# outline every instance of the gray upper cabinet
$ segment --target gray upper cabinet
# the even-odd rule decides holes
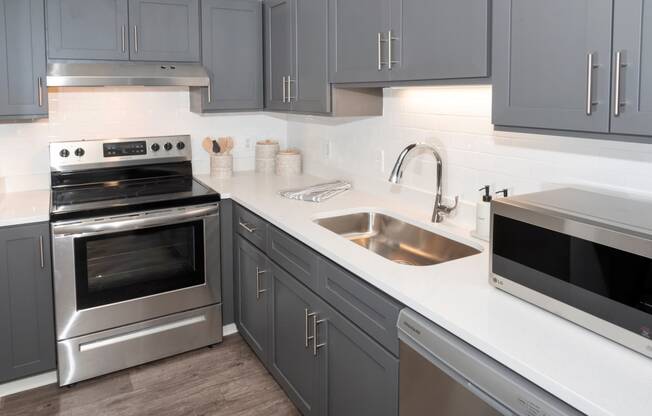
[[[652,135],[652,8],[649,2],[642,0],[616,0],[614,8],[614,22],[612,70],[613,74],[611,131],[615,133],[641,135]]]
[[[187,62],[200,62],[200,54],[199,0],[129,0],[130,39],[131,43],[130,54],[131,60],[144,61]]]
[[[270,313],[272,333],[270,356],[270,370],[304,416],[316,416],[323,415],[322,377],[320,371],[323,355],[314,352],[313,345],[315,328],[319,331],[319,315],[324,309],[323,304],[314,294],[286,272],[277,267],[273,267],[271,313]],[[319,342],[319,336],[315,341]]]
[[[44,5],[42,0],[0,0],[0,118],[47,117],[46,62],[45,41]]]
[[[290,101],[288,97],[288,89],[292,94],[292,80],[295,76],[292,64],[292,0],[272,0],[264,2],[265,40],[266,90],[266,108],[273,110],[290,111]]]
[[[395,0],[392,5],[391,22],[392,37],[391,42],[392,59],[391,79],[400,81],[487,77],[489,73],[489,43],[490,13],[488,0]],[[388,43],[389,32],[384,37]]]
[[[290,80],[290,99],[293,111],[305,113],[330,113],[331,88],[329,83],[328,64],[328,4],[326,0],[293,0],[293,30],[292,39],[294,51],[293,55],[294,75]]]
[[[267,259],[264,255],[242,237],[238,236],[236,240],[236,283],[235,288],[237,301],[236,306],[236,320],[241,334],[262,361],[267,363],[268,357],[269,327],[268,322],[269,288],[270,284],[268,280],[271,276]]]
[[[495,125],[600,132],[609,132],[611,62],[612,0],[519,0],[494,0],[493,27],[493,121]]]
[[[201,17],[202,21],[202,63],[209,72],[212,85],[208,88],[193,88],[191,94],[191,110],[197,112],[228,110],[253,110],[263,108],[263,56],[262,33],[262,6],[258,0],[203,0]]]
[[[128,0],[47,0],[47,29],[48,59],[86,59],[109,60],[129,60]]]
[[[52,277],[49,238],[49,223],[0,228],[0,383],[37,374],[55,369],[55,341],[53,312]],[[23,0],[5,1],[1,3],[30,3]]]
[[[335,83],[355,83],[381,81],[388,81],[390,77],[387,64],[386,34],[389,30],[392,5],[392,0],[329,0],[329,16],[330,82]]]

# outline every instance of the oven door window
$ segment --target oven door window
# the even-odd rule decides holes
[[[75,240],[76,286],[77,309],[81,310],[203,284],[205,283],[204,241],[203,220],[187,223],[78,238]]]

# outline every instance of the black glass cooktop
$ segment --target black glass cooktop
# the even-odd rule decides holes
[[[215,202],[220,200],[219,194],[192,178],[190,162],[180,163],[71,172],[66,173],[58,172],[52,174],[52,187],[51,216],[53,220],[80,218],[177,206]]]

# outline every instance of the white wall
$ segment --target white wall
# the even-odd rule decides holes
[[[0,123],[0,190],[13,191],[32,189],[44,189],[49,187],[49,162],[48,143],[54,141],[188,134],[192,136],[194,167],[197,172],[208,172],[208,156],[201,148],[201,140],[206,136],[233,136],[235,141],[235,169],[240,170],[251,170],[254,165],[254,143],[258,140],[272,138],[285,142],[287,124],[284,116],[256,113],[217,114],[200,116],[189,111],[189,94],[187,88],[110,87],[106,88],[49,88],[50,119],[27,123]]]
[[[306,172],[325,175],[331,172],[368,185],[373,182],[384,187],[397,156],[405,145],[418,141],[430,143],[439,148],[445,161],[444,195],[459,195],[466,202],[456,220],[466,226],[473,227],[473,205],[480,195],[477,189],[488,183],[495,189],[509,188],[512,193],[525,193],[565,184],[572,184],[587,187],[603,187],[629,194],[652,194],[652,144],[642,144],[494,131],[491,121],[491,87],[486,86],[385,89],[384,117],[353,120],[291,117],[288,126],[288,145],[300,148],[304,154]],[[428,193],[427,198],[422,199],[424,209],[431,209],[436,177],[434,159],[425,153],[409,163],[404,182],[411,189]]]

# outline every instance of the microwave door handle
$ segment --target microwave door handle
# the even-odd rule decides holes
[[[186,222],[217,214],[219,209],[216,205],[210,205],[201,207],[193,208],[177,212],[166,212],[158,214],[152,214],[135,217],[115,218],[110,220],[102,221],[82,222],[67,224],[62,224],[53,226],[53,233],[55,236],[64,235],[77,235],[81,234],[86,235],[103,234],[109,232],[118,232],[128,230],[138,229],[169,225]]]

